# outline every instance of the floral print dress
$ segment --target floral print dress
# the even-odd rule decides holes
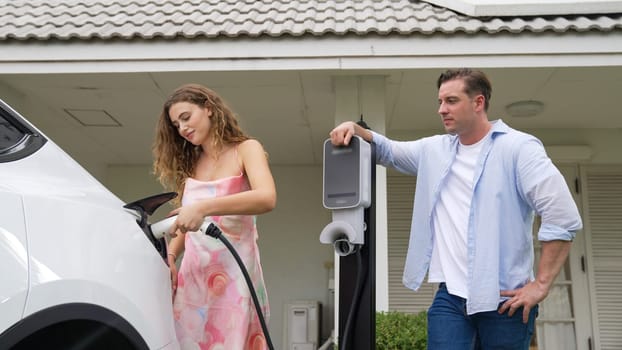
[[[263,350],[267,348],[265,339],[247,283],[233,255],[221,241],[199,232],[188,232],[185,237],[185,251],[178,274],[178,285],[173,304],[176,332],[181,349],[230,350]],[[258,251],[255,216],[249,215],[208,216],[222,231],[224,236],[236,250],[244,264],[252,281],[266,321],[269,316],[269,308]],[[211,181],[201,181],[190,178],[186,180],[182,205],[187,205],[196,201],[217,197],[249,190],[248,180],[244,174]]]

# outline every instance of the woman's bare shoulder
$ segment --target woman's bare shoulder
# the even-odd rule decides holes
[[[242,152],[247,151],[255,151],[259,150],[263,151],[264,149],[262,144],[256,139],[247,139],[239,144],[239,148]]]

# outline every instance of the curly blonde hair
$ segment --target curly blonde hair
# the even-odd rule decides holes
[[[155,138],[152,149],[154,159],[153,166],[153,172],[164,187],[178,193],[177,204],[179,204],[186,179],[194,175],[196,164],[202,151],[202,147],[193,145],[185,140],[179,133],[177,128],[171,122],[169,112],[173,105],[180,102],[189,102],[201,107],[209,108],[212,112],[209,135],[213,142],[213,151],[216,155],[227,144],[237,144],[250,139],[240,128],[236,115],[227,105],[219,95],[207,87],[197,84],[187,84],[179,87],[168,97],[163,106],[156,128]]]

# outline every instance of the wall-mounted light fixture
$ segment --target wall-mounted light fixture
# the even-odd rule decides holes
[[[519,101],[509,104],[505,108],[507,113],[512,117],[530,117],[535,116],[541,113],[544,109],[544,105],[541,101],[531,100],[525,100],[523,101]]]

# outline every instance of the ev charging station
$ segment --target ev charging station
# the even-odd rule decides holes
[[[375,223],[375,152],[374,145],[355,135],[347,146],[335,146],[327,139],[324,144],[323,195],[323,204],[325,208],[332,210],[332,221],[320,232],[320,242],[333,245],[336,253],[339,257],[338,337],[337,343],[340,350],[368,350],[375,349]]]

